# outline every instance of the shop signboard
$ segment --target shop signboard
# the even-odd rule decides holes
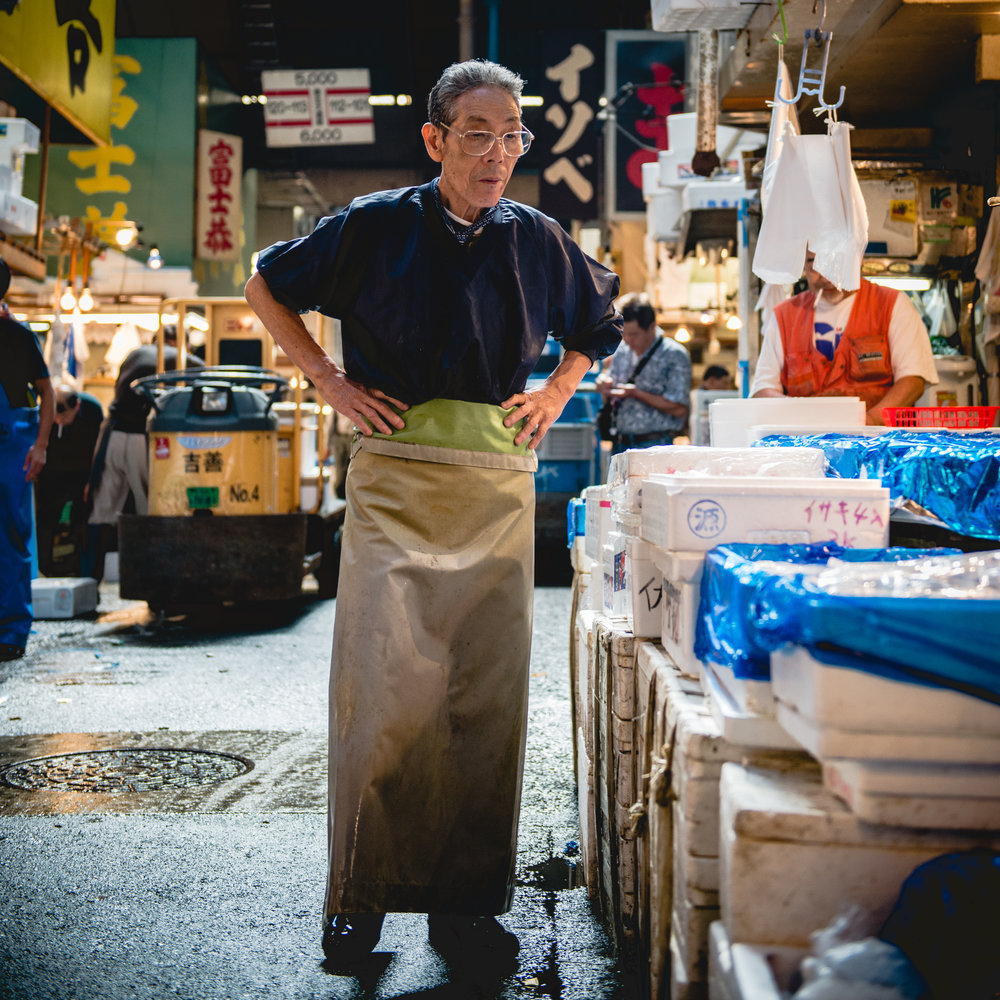
[[[688,52],[689,39],[686,33],[671,34],[655,31],[608,31],[606,35],[606,74],[605,93],[608,98],[605,151],[607,206],[606,217],[611,220],[645,219],[645,204],[642,192],[642,163],[655,162],[659,151],[668,149],[667,116],[685,111],[687,67],[691,64]]]
[[[195,254],[197,259],[209,261],[236,261],[240,259],[240,232],[242,212],[241,192],[242,186],[242,141],[240,137],[204,129],[198,133],[198,188],[196,221]]]
[[[166,265],[191,266],[194,223],[196,108],[196,41],[192,39],[117,39],[113,63],[114,73],[104,97],[110,92],[111,141],[105,146],[52,146],[50,152],[45,205],[48,215],[78,218],[83,225],[89,223],[96,237],[111,245],[122,223],[131,222],[141,226],[142,253],[155,243]],[[29,157],[25,169],[25,190],[31,192],[38,187],[38,157]]]
[[[374,143],[373,113],[369,102],[370,82],[368,69],[327,69],[323,70],[287,70],[263,71],[261,75],[263,93],[266,99],[264,106],[265,139],[267,147],[316,146]]]
[[[540,176],[539,208],[553,218],[586,221],[599,219],[599,105],[604,79],[604,49],[601,32],[583,33],[554,33],[546,37],[543,51],[545,83],[541,87],[545,119],[537,125],[538,145],[544,158]]]
[[[0,61],[96,144],[104,144],[110,141],[111,116],[108,99],[112,84],[115,31],[116,0],[51,0],[47,2],[24,2],[12,7],[7,3],[0,15]]]

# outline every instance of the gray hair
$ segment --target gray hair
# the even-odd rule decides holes
[[[452,65],[445,69],[429,94],[427,103],[428,121],[436,125],[447,125],[454,121],[454,105],[463,93],[482,87],[492,87],[506,92],[519,104],[525,81],[514,72],[499,64],[481,59],[474,59]]]

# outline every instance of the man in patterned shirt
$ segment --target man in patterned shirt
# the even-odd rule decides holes
[[[614,435],[612,453],[616,454],[625,450],[671,444],[674,438],[684,427],[688,418],[691,383],[691,364],[687,349],[667,336],[656,326],[655,312],[646,295],[632,292],[619,300],[618,306],[624,321],[622,342],[611,359],[608,371],[598,376],[596,382],[603,399],[612,399]]]

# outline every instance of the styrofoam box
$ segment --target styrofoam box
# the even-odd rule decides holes
[[[712,681],[708,672],[714,673],[714,681],[718,683],[729,696],[740,712],[770,717],[776,717],[776,703],[772,683],[768,681],[743,678],[737,677],[732,669],[714,662],[709,664],[701,663],[699,676],[704,690],[708,695]]]
[[[739,175],[716,180],[700,178],[691,180],[682,190],[682,207],[684,211],[708,208],[738,208],[741,201],[749,195]]]
[[[819,427],[812,425],[801,426],[795,425],[756,424],[746,429],[749,441],[758,441],[767,437],[776,435],[785,436],[811,436],[819,434],[832,434],[862,436],[872,436],[894,432],[896,428],[884,426],[854,425]]]
[[[921,830],[868,824],[858,818],[822,784],[821,774],[800,770],[782,772],[727,763],[722,766],[720,785],[720,875],[722,916],[730,941],[809,948],[810,934],[824,927],[853,904],[868,915],[874,927],[881,925],[895,904],[903,882],[917,866],[943,853],[1000,845],[1000,833],[982,834],[955,831]]]
[[[709,477],[679,475],[652,475],[644,483],[640,537],[666,550],[704,551],[727,542],[773,543],[797,543],[833,541],[846,547],[882,548],[888,544],[889,512],[889,490],[875,480],[803,479],[774,479],[758,477]]]
[[[749,429],[757,425],[808,427],[816,428],[862,426],[866,424],[866,407],[859,397],[831,397],[796,397],[729,399],[718,400],[709,406],[709,418],[712,445],[726,447],[748,446],[751,441]]]
[[[590,898],[595,900],[598,896],[598,861],[594,769],[593,758],[586,750],[584,726],[577,729],[577,793],[580,841],[584,878]]]
[[[613,531],[608,533],[608,541],[605,547],[604,571],[607,580],[610,575],[610,604],[608,604],[608,595],[605,596],[605,608],[613,617],[626,617],[630,609],[630,596],[627,589],[625,558],[625,534]]]
[[[709,927],[709,994],[712,1000],[786,1000],[789,986],[802,961],[809,953],[806,949],[756,945],[737,942],[731,944],[722,921],[715,921]]]
[[[1000,738],[1000,705],[958,691],[889,679],[863,670],[826,664],[814,658],[805,647],[789,645],[771,655],[772,686],[776,697],[820,725],[843,729],[885,732],[947,733]]]
[[[823,762],[823,776],[826,787],[840,797],[858,817],[873,823],[913,827],[978,830],[1000,830],[1000,765],[933,764],[891,761],[834,759]]]
[[[94,611],[98,602],[98,585],[95,579],[88,577],[44,577],[31,580],[32,615],[36,619],[67,619]]]
[[[699,472],[705,475],[765,475],[771,478],[825,478],[826,456],[822,449],[788,446],[769,448],[714,448],[706,446],[669,445],[642,449],[630,449],[612,458],[614,464],[609,476],[613,507],[638,514],[641,510],[643,482],[652,475],[667,475],[680,472]]]
[[[594,752],[593,741],[593,721],[595,654],[594,622],[597,612],[582,607],[578,614],[575,628],[576,646],[576,671],[574,699],[576,706],[577,723],[582,727],[587,740],[586,749],[589,756],[593,757]]]
[[[661,578],[662,594],[660,625],[660,642],[677,666],[685,676],[698,679],[700,664],[694,654],[695,627],[700,598],[700,583],[705,557],[704,552],[670,551],[651,545],[653,560]]]
[[[711,713],[726,739],[750,746],[773,749],[794,749],[802,745],[813,752],[810,746],[788,730],[784,723],[780,704],[775,716],[762,715],[751,711],[742,711],[720,682],[712,664],[708,662],[705,666],[705,682],[708,689],[707,698]]]
[[[22,196],[7,192],[0,195],[0,217],[5,231],[21,235],[31,235],[36,231],[38,204]]]
[[[709,856],[695,853],[688,849],[690,837],[683,811],[676,799],[673,803],[674,843],[673,859],[674,869],[673,875],[674,905],[675,912],[682,906],[707,907],[719,907],[718,847],[716,842],[713,854]],[[714,792],[718,795],[718,786],[716,782]]]
[[[37,125],[25,118],[5,117],[0,117],[0,147],[5,147],[19,153],[37,153],[39,148],[40,131]]]
[[[632,630],[636,638],[660,638],[661,629],[663,591],[662,576],[654,561],[654,547],[640,539],[628,537],[626,541],[626,575],[629,586]]]
[[[992,738],[976,734],[931,732],[877,732],[822,725],[778,699],[776,706],[776,718],[783,730],[820,761],[832,758],[873,759],[935,763],[961,763],[1000,764],[1000,735]]]
[[[673,965],[680,965],[678,980],[682,991],[678,994],[676,987],[670,994],[671,1000],[678,996],[690,998],[699,997],[707,999],[709,935],[709,926],[720,917],[719,907],[699,907],[686,904],[678,908],[673,908],[671,915],[671,935],[670,948]],[[678,975],[673,969],[672,976]]]
[[[583,491],[585,503],[585,553],[599,564],[602,557],[602,550],[611,527],[611,506],[607,487],[603,485],[586,487]]]

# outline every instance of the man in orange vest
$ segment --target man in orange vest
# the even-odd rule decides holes
[[[919,313],[907,297],[896,290],[862,280],[856,291],[841,290],[813,268],[814,252],[808,250],[804,268],[808,289],[780,304],[765,325],[762,348],[751,387],[751,397],[800,396],[859,396],[866,404],[868,425],[884,425],[882,407],[910,407],[921,397],[926,385],[938,382],[928,332]]]

